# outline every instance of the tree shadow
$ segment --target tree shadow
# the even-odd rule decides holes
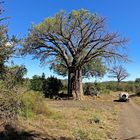
[[[138,135],[125,139],[122,140],[137,140],[138,139],[139,140],[140,139],[140,135]]]
[[[71,138],[62,137],[56,138],[53,137],[47,134],[45,134],[45,136],[40,135],[42,134],[37,133],[34,131],[27,131],[29,132],[25,131],[19,131],[12,126],[8,124],[9,125],[5,125],[4,128],[4,130],[0,132],[0,140],[59,140],[57,139],[62,140],[71,140]]]

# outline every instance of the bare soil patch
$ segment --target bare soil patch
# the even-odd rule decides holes
[[[126,103],[124,103],[126,102],[120,103],[120,119],[119,123],[120,125],[119,124],[120,128],[119,131],[118,140],[136,140],[140,139],[140,106],[139,106],[133,102],[133,99],[131,99],[130,102]]]

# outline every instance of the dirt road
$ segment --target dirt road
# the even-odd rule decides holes
[[[131,101],[128,103],[122,102],[121,105],[121,110],[120,114],[121,112],[120,119],[120,127],[119,134],[118,138],[119,136],[118,140],[140,140],[140,107],[133,103],[133,101]]]

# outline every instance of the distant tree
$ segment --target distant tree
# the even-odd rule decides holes
[[[140,83],[140,78],[136,78],[135,81],[136,83]]]
[[[42,82],[42,77],[37,75],[34,75],[30,81],[31,83],[31,89],[37,91],[42,91],[43,81]]]
[[[106,31],[105,26],[105,19],[94,14],[90,13],[86,10],[81,9],[77,11],[73,10],[70,14],[66,14],[66,13],[62,11],[56,14],[55,16],[47,18],[44,21],[37,25],[33,25],[30,30],[28,35],[24,42],[22,53],[25,54],[30,54],[34,56],[34,58],[40,59],[42,63],[45,63],[47,59],[54,69],[57,65],[57,71],[61,72],[65,70],[65,75],[68,75],[68,92],[69,96],[73,95],[75,99],[82,99],[83,91],[82,82],[82,78],[84,75],[89,76],[89,75],[93,76],[99,73],[100,67],[96,70],[93,66],[94,63],[96,67],[97,60],[101,66],[103,61],[113,62],[113,60],[126,61],[127,59],[127,55],[125,55],[124,51],[125,46],[124,46],[127,41],[125,38],[120,38],[117,33],[110,33]]]
[[[46,73],[42,73],[42,78],[41,76],[42,80],[41,78],[42,82],[42,90],[45,96],[46,96],[47,91],[48,89],[46,88],[48,88],[47,84],[47,80],[45,74]]]
[[[45,80],[45,73],[42,73],[42,79]]]
[[[108,76],[111,78],[116,78],[118,83],[118,84],[123,80],[129,76],[129,75],[125,68],[124,68],[120,65],[121,66],[116,66],[109,70],[110,75]]]

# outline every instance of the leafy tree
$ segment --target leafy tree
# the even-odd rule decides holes
[[[46,80],[45,75],[46,74],[42,73],[42,76],[34,75],[30,81],[32,91],[33,90],[38,91],[42,91],[44,93],[46,89],[47,85],[47,84]]]
[[[3,14],[3,9],[1,5],[2,3],[2,1],[0,1],[0,78],[1,80],[4,76],[3,75],[5,68],[5,64],[9,59],[9,58],[13,56],[16,50],[15,47],[18,41],[15,36],[13,36],[10,38],[8,34],[8,30],[7,25],[3,24],[5,23],[4,21],[8,18],[6,18],[2,16]]]
[[[30,29],[28,36],[25,38],[24,45],[22,53],[25,54],[30,54],[34,56],[34,58],[40,59],[42,64],[43,63],[49,62],[53,67],[58,66],[63,66],[62,68],[67,69],[68,79],[68,92],[69,96],[73,95],[75,99],[82,99],[83,91],[82,84],[83,70],[86,66],[86,71],[89,72],[94,69],[89,69],[90,63],[96,64],[97,59],[100,64],[107,61],[110,62],[115,61],[113,60],[126,61],[128,56],[125,53],[125,43],[128,41],[124,38],[122,38],[116,33],[109,33],[105,28],[105,19],[95,14],[90,13],[86,10],[82,9],[78,11],[74,10],[68,14],[63,11],[60,12],[51,17],[46,18],[44,21],[37,25],[33,25]],[[98,68],[97,72],[100,69]]]
[[[140,78],[136,78],[135,81],[136,83],[140,83]]]
[[[17,84],[21,84],[24,80],[23,78],[24,76],[27,72],[27,70],[24,65],[18,66],[20,65],[12,65],[14,66],[9,67],[11,66],[5,68],[6,73],[4,75],[6,76],[4,77],[5,83],[6,83],[10,85],[12,86],[10,87],[13,87],[17,85]]]
[[[45,73],[42,73],[42,79],[45,80]]]
[[[46,74],[42,73],[42,78],[41,76],[42,80],[41,78],[42,82],[42,90],[45,96],[47,97],[46,94],[48,89],[46,88],[48,88],[47,83],[47,78],[46,80],[45,75]]]
[[[42,77],[37,75],[34,75],[31,80],[31,89],[37,91],[42,91],[43,81],[42,82]]]
[[[60,90],[61,90],[63,86],[61,80],[58,79],[52,76],[47,78],[46,80],[45,75],[46,74],[42,73],[42,76],[40,76],[34,75],[31,80],[31,89],[37,91],[42,91],[46,97],[54,98],[52,97],[57,94],[58,94]]]
[[[110,75],[109,76],[109,77],[114,78],[116,78],[118,83],[118,86],[120,82],[129,76],[129,75],[125,69],[120,65],[121,66],[116,66],[109,70]]]
[[[45,96],[48,96],[49,94],[50,98],[53,98],[54,95],[58,94],[60,90],[61,90],[63,86],[61,80],[58,79],[52,76],[50,77],[48,77],[46,81],[46,89]]]

